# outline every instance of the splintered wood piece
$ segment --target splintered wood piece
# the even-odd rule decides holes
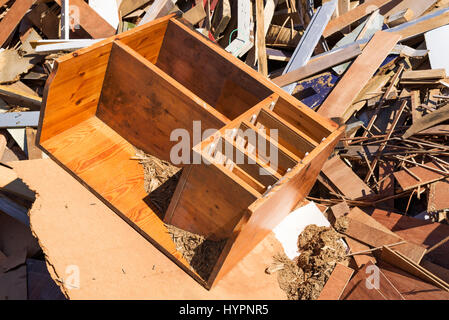
[[[362,90],[394,47],[400,38],[400,36],[379,31],[373,37],[363,51],[361,55],[357,58],[346,72],[343,77],[332,91],[318,110],[318,114],[330,118],[341,117],[352,104]]]
[[[444,179],[445,176],[434,171],[418,166],[410,168],[406,170],[405,169],[395,172],[394,175],[397,181],[401,187],[404,191],[412,189],[422,185],[428,184],[439,180]],[[424,163],[426,166],[434,168],[440,170],[433,162]],[[413,173],[413,175],[410,174],[409,171]]]
[[[414,13],[410,8],[408,8],[389,16],[391,17],[386,18],[386,23],[387,23],[389,27],[392,27],[402,24],[411,20],[413,19]]]
[[[354,270],[339,263],[337,263],[334,269],[321,292],[318,300],[339,300],[354,271]]]
[[[23,0],[21,1],[15,1],[10,9],[0,22],[0,48],[2,47],[11,35],[22,19],[25,15],[28,10],[37,0]]]
[[[364,197],[371,196],[375,194],[353,171],[352,169],[347,166],[339,156],[335,156],[326,162],[322,169],[322,173],[329,179],[346,198],[353,200],[358,199]]]
[[[403,136],[406,139],[419,132],[439,124],[449,119],[449,104],[448,104],[422,117],[415,122],[410,127]]]

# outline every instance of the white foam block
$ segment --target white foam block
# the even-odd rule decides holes
[[[282,245],[287,256],[292,260],[299,255],[297,244],[298,237],[307,226],[313,224],[320,226],[329,227],[330,223],[323,214],[313,202],[297,209],[288,215],[273,231],[276,237]]]

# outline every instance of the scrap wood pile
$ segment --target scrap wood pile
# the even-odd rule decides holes
[[[66,53],[94,44],[102,39],[131,29],[171,13],[177,13],[200,33],[265,76],[320,114],[346,126],[346,134],[324,167],[308,199],[315,202],[333,224],[345,216],[347,227],[333,226],[344,240],[346,252],[320,263],[320,255],[327,242],[321,242],[315,247],[300,246],[299,251],[309,252],[293,263],[303,280],[289,277],[283,283],[291,299],[448,299],[449,265],[449,230],[447,214],[449,207],[449,84],[448,47],[445,41],[449,34],[449,0],[368,0],[364,1],[334,0],[325,1],[261,0],[121,0],[104,2],[91,0],[17,1],[0,0],[0,161],[4,163],[16,160],[38,159],[44,156],[34,143],[45,83],[53,69],[55,59]],[[32,197],[26,187],[11,182],[12,170],[2,165],[0,192],[0,218],[13,216],[27,226],[26,214],[32,203]],[[25,274],[31,257],[43,263],[38,249],[24,255],[0,245],[0,282]],[[367,275],[376,265],[381,282],[366,285]],[[22,281],[20,298],[31,297]],[[278,271],[293,262],[280,259]]]

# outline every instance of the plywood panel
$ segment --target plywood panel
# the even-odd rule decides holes
[[[338,117],[342,117],[347,110],[372,77],[382,63],[400,39],[399,35],[378,31],[364,49],[362,54],[355,60],[343,77],[338,83],[318,110],[318,113],[328,118]]]

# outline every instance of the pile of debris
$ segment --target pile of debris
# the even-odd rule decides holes
[[[326,227],[309,224],[298,237],[298,257],[294,260],[280,254],[270,272],[278,272],[279,283],[290,299],[449,299],[449,143],[449,46],[446,40],[449,35],[449,0],[369,0],[361,1],[339,0],[110,0],[85,0],[24,1],[0,0],[0,171],[0,236],[4,234],[3,227],[15,223],[29,231],[23,247],[10,249],[5,237],[0,239],[0,298],[42,298],[55,288],[38,287],[41,293],[34,295],[31,273],[38,273],[52,283],[43,266],[44,256],[37,243],[33,243],[27,215],[35,196],[18,178],[6,162],[46,158],[36,145],[37,130],[46,82],[54,70],[55,59],[69,52],[95,44],[103,39],[132,29],[169,14],[177,14],[181,20],[234,56],[239,58],[320,115],[347,127],[345,134],[324,166],[308,199],[316,204],[333,226]],[[143,165],[147,192],[158,212],[165,213],[179,178],[179,168],[139,151],[135,158]],[[221,242],[210,245],[204,237],[172,229],[170,234],[178,249],[199,274],[210,274],[213,263],[194,261],[194,257],[212,255],[215,261],[224,246]],[[25,282],[12,294],[7,289],[16,277],[23,278],[28,267],[28,295]],[[380,278],[380,285],[367,282],[373,267]]]

